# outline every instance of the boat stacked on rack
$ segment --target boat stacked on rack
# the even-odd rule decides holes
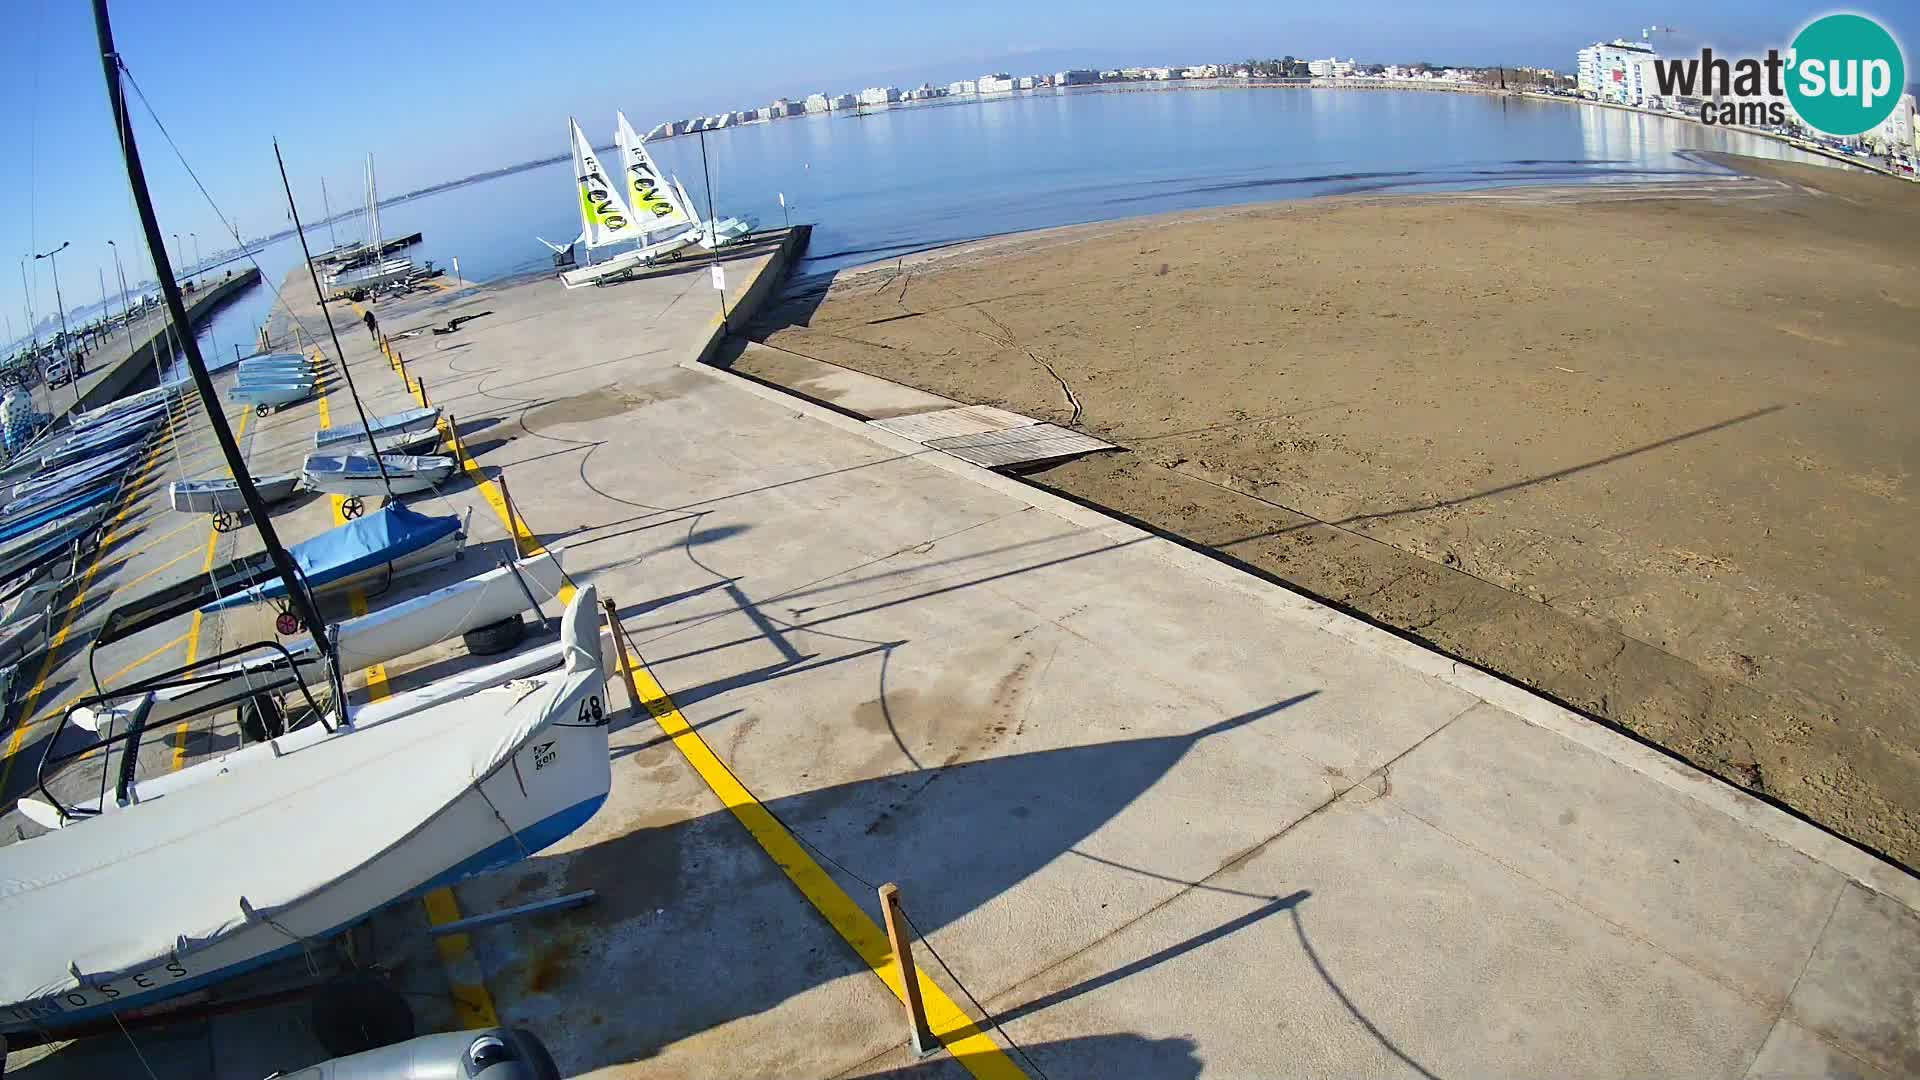
[[[237,403],[253,405],[263,415],[271,409],[306,399],[315,392],[321,373],[310,359],[298,353],[276,353],[246,358],[238,363],[233,385],[229,388],[228,397]]]

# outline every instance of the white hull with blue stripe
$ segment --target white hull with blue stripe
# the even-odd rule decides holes
[[[391,903],[507,865],[562,839],[594,815],[610,789],[605,678],[594,588],[578,593],[563,617],[564,666],[423,709],[398,722],[351,730],[81,828],[66,829],[0,849],[0,920],[34,930],[14,937],[0,971],[0,1032],[61,1031],[153,1006],[246,973],[342,932]]]

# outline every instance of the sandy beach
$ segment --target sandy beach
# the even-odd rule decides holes
[[[802,288],[752,332],[768,345],[938,393],[1076,426],[1124,448],[1036,473],[1035,482],[1186,539],[1559,699],[1911,866],[1920,863],[1920,567],[1911,556],[1920,437],[1911,418],[1920,393],[1920,186],[1839,170],[1742,160],[1747,178],[1679,184],[1306,201],[1094,225],[980,242]],[[754,351],[738,369],[772,382],[794,381],[776,352]]]

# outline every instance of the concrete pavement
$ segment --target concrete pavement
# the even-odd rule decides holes
[[[594,906],[476,931],[466,958],[500,1017],[538,1030],[571,1076],[1523,1076],[1903,1076],[1919,1071],[1920,890],[1909,876],[1818,830],[1530,694],[1129,525],[864,426],[857,420],[695,362],[712,345],[719,304],[702,265],[603,289],[563,291],[551,279],[458,291],[377,308],[387,333],[487,311],[455,334],[397,343],[431,400],[455,414],[478,481],[506,485],[535,542],[564,548],[568,570],[614,599],[646,666],[647,711],[615,720],[615,790],[605,810],[557,848],[457,891],[469,912],[596,888]],[[879,882],[898,881],[933,984],[983,1029],[952,1056],[914,1062],[869,934]],[[342,325],[370,412],[393,411],[412,394]],[[470,482],[434,499],[470,511],[478,543],[509,542],[486,488]],[[737,293],[773,273],[764,247],[730,257],[729,284]],[[388,666],[395,690],[455,662],[443,654]],[[834,379],[834,394],[898,399]],[[57,1056],[19,1076],[59,1077]]]

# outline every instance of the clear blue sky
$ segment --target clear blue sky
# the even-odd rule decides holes
[[[562,151],[566,115],[600,118],[621,106],[643,130],[660,119],[762,104],[777,95],[853,89],[879,82],[943,82],[985,70],[1044,71],[1067,66],[1200,63],[1258,56],[1352,55],[1364,61],[1548,65],[1567,71],[1580,45],[1662,23],[1683,30],[1666,48],[1748,50],[1782,44],[1802,22],[1831,8],[1779,0],[1630,0],[1624,3],[1491,0],[1382,0],[1316,5],[1182,0],[1178,3],[973,0],[964,3],[768,2],[569,5],[511,0],[261,3],[256,0],[118,0],[113,9],[118,45],[140,85],[222,207],[251,235],[285,225],[269,139],[280,137],[305,215],[317,219],[322,175],[336,206],[358,199],[362,157],[374,153],[385,194]],[[63,290],[72,305],[98,299],[96,265],[113,274],[108,237],[132,255],[142,250],[116,152],[87,0],[8,0],[0,11],[0,74],[7,106],[0,116],[0,309],[22,330],[19,255],[73,241],[60,261]],[[136,104],[136,122],[164,227],[216,247],[217,221]],[[1878,1],[1852,8],[1882,19],[1907,46],[1909,64],[1920,64],[1920,3]],[[50,278],[36,279],[35,313],[53,306]],[[143,259],[129,280],[149,274]]]

